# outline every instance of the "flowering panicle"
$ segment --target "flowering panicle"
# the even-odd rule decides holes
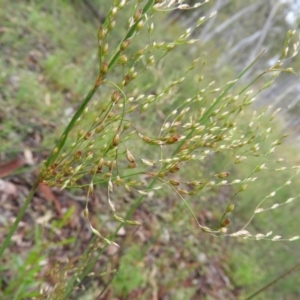
[[[131,2],[122,0],[112,7],[105,21],[98,30],[98,49],[99,73],[94,87],[70,126],[53,152],[51,163],[46,164],[42,171],[41,181],[49,185],[55,185],[64,188],[77,186],[83,177],[90,181],[87,195],[92,195],[96,184],[107,184],[107,203],[115,219],[121,223],[134,224],[139,223],[117,215],[118,202],[115,195],[128,191],[140,195],[140,202],[158,187],[153,183],[158,182],[161,187],[169,187],[184,203],[202,230],[214,234],[225,234],[233,236],[253,237],[244,228],[234,233],[228,233],[232,224],[228,215],[233,215],[236,201],[240,194],[250,189],[260,174],[271,169],[267,159],[282,142],[282,138],[273,139],[273,127],[269,124],[274,118],[275,112],[270,117],[269,110],[251,112],[250,107],[258,95],[248,87],[239,91],[232,88],[238,85],[241,76],[220,86],[216,80],[208,80],[204,75],[205,60],[200,56],[171,77],[165,77],[162,63],[180,46],[198,42],[190,38],[193,33],[193,28],[186,29],[178,38],[171,41],[155,41],[155,28],[152,17],[155,12],[176,9],[187,10],[196,8],[208,1],[191,5],[180,1],[154,1],[152,6],[147,4],[143,9],[139,0],[132,5],[132,13],[128,20],[128,31],[118,45],[117,50],[112,52],[109,36],[116,28],[117,18],[121,10]],[[199,223],[185,197],[197,197],[207,191],[227,187],[232,193],[232,197],[225,207],[217,228],[211,228]],[[282,68],[282,61],[290,54],[289,45],[293,32],[289,32],[280,59],[263,74],[273,74],[262,89],[271,84],[280,71],[290,71]],[[276,196],[276,190],[264,198],[257,207],[249,223],[257,213],[273,210],[291,202],[290,198],[284,202],[275,203],[265,209],[261,205],[268,199]],[[240,178],[235,178],[235,170],[245,163],[254,165],[252,173]],[[148,44],[141,46],[134,43],[135,36],[143,33],[150,35]],[[214,161],[218,161],[226,154],[226,162],[217,168],[212,167]],[[134,84],[138,78],[144,79],[145,88],[139,88]],[[216,14],[212,13],[207,17],[200,18],[195,28]],[[299,43],[293,45],[293,55],[298,51]],[[272,145],[267,149],[261,146],[264,141]],[[263,239],[269,236],[258,234],[254,239]],[[95,94],[100,85],[102,89],[101,95]],[[73,141],[68,144],[62,149],[67,138]],[[148,85],[149,78],[153,78],[155,83]],[[244,115],[249,122],[240,122]],[[94,102],[90,101],[93,95],[97,98]],[[116,78],[110,75],[113,68]],[[283,240],[275,236],[271,240]],[[275,167],[276,171],[286,169]],[[187,93],[188,88],[193,92]]]

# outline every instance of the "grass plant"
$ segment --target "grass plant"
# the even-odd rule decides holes
[[[121,1],[114,1],[103,24],[99,28],[97,34],[98,39],[97,74],[89,91],[65,128],[48,158],[43,162],[40,173],[0,248],[0,258],[5,254],[20,223],[40,183],[65,189],[87,189],[84,213],[87,223],[94,236],[75,266],[66,263],[65,270],[58,268],[53,271],[61,278],[60,283],[53,287],[41,285],[39,295],[34,288],[32,295],[16,295],[16,299],[24,299],[29,296],[38,299],[70,299],[85,280],[108,247],[118,247],[117,236],[122,227],[141,226],[141,221],[134,218],[134,214],[140,206],[162,194],[169,194],[178,199],[178,206],[186,221],[195,224],[198,231],[214,237],[277,241],[296,241],[300,237],[294,232],[284,236],[268,228],[263,214],[271,212],[275,224],[283,208],[298,199],[299,195],[290,196],[289,187],[294,185],[299,169],[297,165],[276,166],[284,163],[273,154],[284,139],[273,132],[275,115],[268,110],[253,112],[251,106],[259,92],[269,87],[281,72],[295,73],[292,68],[283,68],[283,61],[298,54],[299,42],[294,43],[293,51],[289,50],[291,40],[295,32],[289,31],[280,57],[273,66],[259,74],[247,85],[240,80],[261,59],[263,52],[237,76],[226,82],[217,82],[206,78],[206,61],[203,55],[192,57],[190,62],[183,56],[190,55],[188,49],[199,42],[191,38],[192,31],[215,14],[199,18],[195,27],[186,30],[172,40],[156,40],[156,15],[175,9],[196,9],[206,3],[197,3],[192,7],[179,1]],[[43,64],[49,82],[59,91],[67,91],[75,95],[82,94],[85,87],[80,68],[71,62],[61,69],[56,67],[70,58],[74,45],[70,44],[66,48],[67,53],[57,52],[47,57]],[[135,244],[126,253],[122,259],[117,281],[111,281],[116,294],[127,297],[136,288],[145,286],[141,265],[133,266],[129,261],[137,256],[138,248]],[[117,224],[110,235],[105,234],[106,230],[94,225],[90,202],[97,186],[105,187],[107,204],[104,213]],[[231,195],[215,208],[211,205],[217,216],[211,223],[198,220],[199,201],[207,202],[208,196],[216,197],[227,188]],[[275,187],[272,181],[268,188],[263,178],[265,170],[274,174],[286,172],[285,180],[280,175]],[[238,284],[245,285],[253,279],[249,265],[243,264],[243,276],[235,273],[239,280]],[[121,205],[120,200],[125,193],[130,193],[132,200],[128,206]],[[262,225],[258,232],[250,225],[256,217]],[[22,99],[29,94],[26,83],[19,91]],[[266,193],[253,196],[253,191],[261,184]],[[239,211],[245,210],[244,219],[235,216],[236,206]],[[35,12],[27,19],[34,24],[39,17]],[[123,34],[118,43],[111,37],[119,35],[119,29]],[[55,42],[64,43],[63,35],[57,35]],[[129,284],[126,280],[127,274],[141,274],[131,278]],[[38,263],[32,271],[34,275],[41,271]],[[27,261],[21,263],[25,267],[31,263],[29,254]],[[7,290],[18,284],[21,279],[16,279]],[[44,31],[51,33],[52,27],[45,25]],[[237,254],[234,259],[243,261],[242,255]],[[260,89],[252,91],[253,85],[261,85]],[[74,40],[77,36],[75,31],[70,33]],[[37,255],[42,261],[44,257],[38,251]],[[174,57],[182,58],[178,63],[174,61]],[[245,199],[251,195],[253,203]],[[26,289],[32,284],[25,281]],[[176,219],[176,214],[167,217]],[[175,52],[182,47],[184,51]],[[279,195],[279,200],[272,202]]]

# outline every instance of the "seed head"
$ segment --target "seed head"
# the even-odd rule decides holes
[[[105,43],[102,48],[102,54],[105,55],[108,53],[108,43]]]
[[[130,41],[131,40],[127,39],[123,41],[120,47],[120,50],[123,51],[128,48],[129,44],[130,46]]]
[[[233,211],[235,206],[232,202],[231,204],[229,204],[226,210],[226,213],[229,213]]]
[[[136,30],[139,31],[143,28],[144,24],[144,21],[142,20],[140,20],[137,25]]]
[[[216,177],[221,178],[225,178],[229,176],[231,174],[228,172],[222,172],[220,173],[215,175]]]
[[[221,224],[221,227],[226,227],[230,224],[230,220],[228,218],[224,220],[223,220]]]
[[[119,134],[118,133],[114,136],[113,141],[112,145],[114,146],[114,147],[118,145],[120,138]]]
[[[101,72],[102,74],[106,74],[108,70],[108,62],[102,62],[101,68]]]
[[[114,91],[111,97],[111,101],[115,103],[120,99],[120,93],[118,91]]]
[[[120,56],[119,59],[119,63],[123,65],[127,63],[128,59],[126,55],[124,55],[124,54]]]
[[[142,10],[141,9],[137,11],[136,11],[133,18],[134,18],[134,22],[137,22],[139,19],[140,21],[140,19],[142,15]]]
[[[134,157],[128,149],[127,149],[126,153],[126,157],[127,159],[130,163],[134,163],[135,162],[135,158]]]

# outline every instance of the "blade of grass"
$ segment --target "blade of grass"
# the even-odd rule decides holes
[[[0,248],[0,258],[1,258],[5,250],[9,245],[12,237],[18,226],[18,225],[25,213],[27,208],[31,201],[34,195],[39,183],[39,178],[37,178],[30,191],[30,192],[26,198],[24,203],[19,212],[14,222],[9,231],[2,244]]]

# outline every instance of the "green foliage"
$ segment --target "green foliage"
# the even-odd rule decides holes
[[[21,299],[32,298],[39,295],[39,291],[38,290],[40,283],[37,279],[37,275],[41,272],[43,268],[44,262],[47,258],[47,254],[44,250],[44,245],[40,244],[30,250],[26,255],[14,254],[10,257],[8,262],[1,268],[1,273],[4,275],[1,279],[1,285],[4,289],[4,293],[0,293],[2,299]]]

